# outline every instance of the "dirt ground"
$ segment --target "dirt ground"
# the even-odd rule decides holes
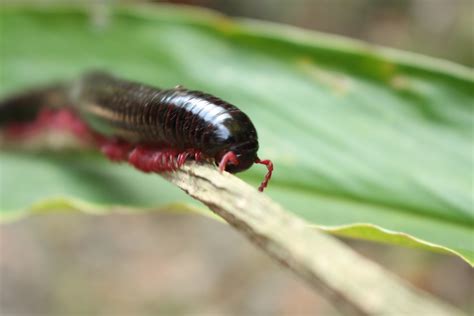
[[[1,227],[0,236],[0,313],[6,316],[21,316],[56,315],[60,316],[91,315],[249,315],[339,315],[336,310],[314,291],[290,272],[283,269],[225,224],[195,214],[155,213],[151,214],[94,216],[75,213],[57,213],[33,217]],[[473,311],[474,271],[458,258],[398,247],[379,245],[363,241],[345,240],[361,253],[377,261],[414,284],[463,309]]]

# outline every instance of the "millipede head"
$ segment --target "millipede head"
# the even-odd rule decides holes
[[[225,153],[220,160],[219,165],[219,169],[221,172],[225,171],[229,171],[229,166],[238,167],[240,162],[237,155],[234,152],[230,151]],[[273,163],[269,160],[261,160],[257,157],[253,162],[257,164],[262,164],[266,166],[268,170],[261,184],[258,189],[261,193],[266,188],[271,178],[273,170]]]

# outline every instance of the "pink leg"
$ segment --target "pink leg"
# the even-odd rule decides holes
[[[255,161],[255,163],[260,164],[266,165],[268,171],[264,179],[258,189],[261,193],[266,188],[271,178],[273,170],[273,163],[269,160],[260,160],[258,157]]]
[[[238,163],[238,160],[234,152],[230,151],[229,151],[222,157],[220,162],[219,163],[219,169],[221,172],[225,171],[226,167],[229,162],[235,165],[239,164]]]
[[[136,168],[145,172],[154,172],[158,173],[163,172],[173,171],[181,167],[189,157],[199,158],[201,153],[194,150],[189,150],[182,152],[174,149],[144,146],[138,145],[130,151],[128,158],[128,162]]]

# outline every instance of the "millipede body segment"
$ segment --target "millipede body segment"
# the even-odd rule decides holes
[[[268,160],[260,160],[257,155],[259,145],[256,129],[247,115],[236,107],[214,96],[199,91],[189,90],[180,86],[170,89],[160,89],[138,83],[123,80],[101,72],[92,72],[67,85],[61,85],[37,90],[8,99],[0,104],[0,123],[15,121],[14,117],[31,118],[32,113],[51,104],[52,97],[63,94],[64,106],[52,104],[53,108],[72,110],[78,121],[85,123],[104,153],[111,159],[117,161],[127,161],[137,168],[146,172],[161,172],[176,170],[188,159],[213,161],[218,164],[221,171],[225,170],[232,173],[243,171],[251,167],[253,163],[266,164],[268,172],[259,189],[261,192],[266,187],[273,170],[273,164]]]

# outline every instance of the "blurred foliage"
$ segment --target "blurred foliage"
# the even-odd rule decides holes
[[[87,5],[92,7],[105,4],[171,3],[205,7],[216,10],[230,16],[251,18],[287,24],[328,33],[341,35],[385,46],[416,52],[457,62],[469,66],[474,66],[474,29],[472,25],[474,14],[473,0],[313,0],[158,0],[5,0],[1,2],[16,4],[22,3],[48,5],[58,3]]]
[[[246,17],[284,23],[301,27],[350,37],[381,45],[417,52],[458,62],[470,66],[474,66],[474,29],[472,25],[474,17],[474,3],[470,0],[314,0],[172,0],[166,1],[154,0],[160,2],[181,3],[208,7],[233,16]]]

